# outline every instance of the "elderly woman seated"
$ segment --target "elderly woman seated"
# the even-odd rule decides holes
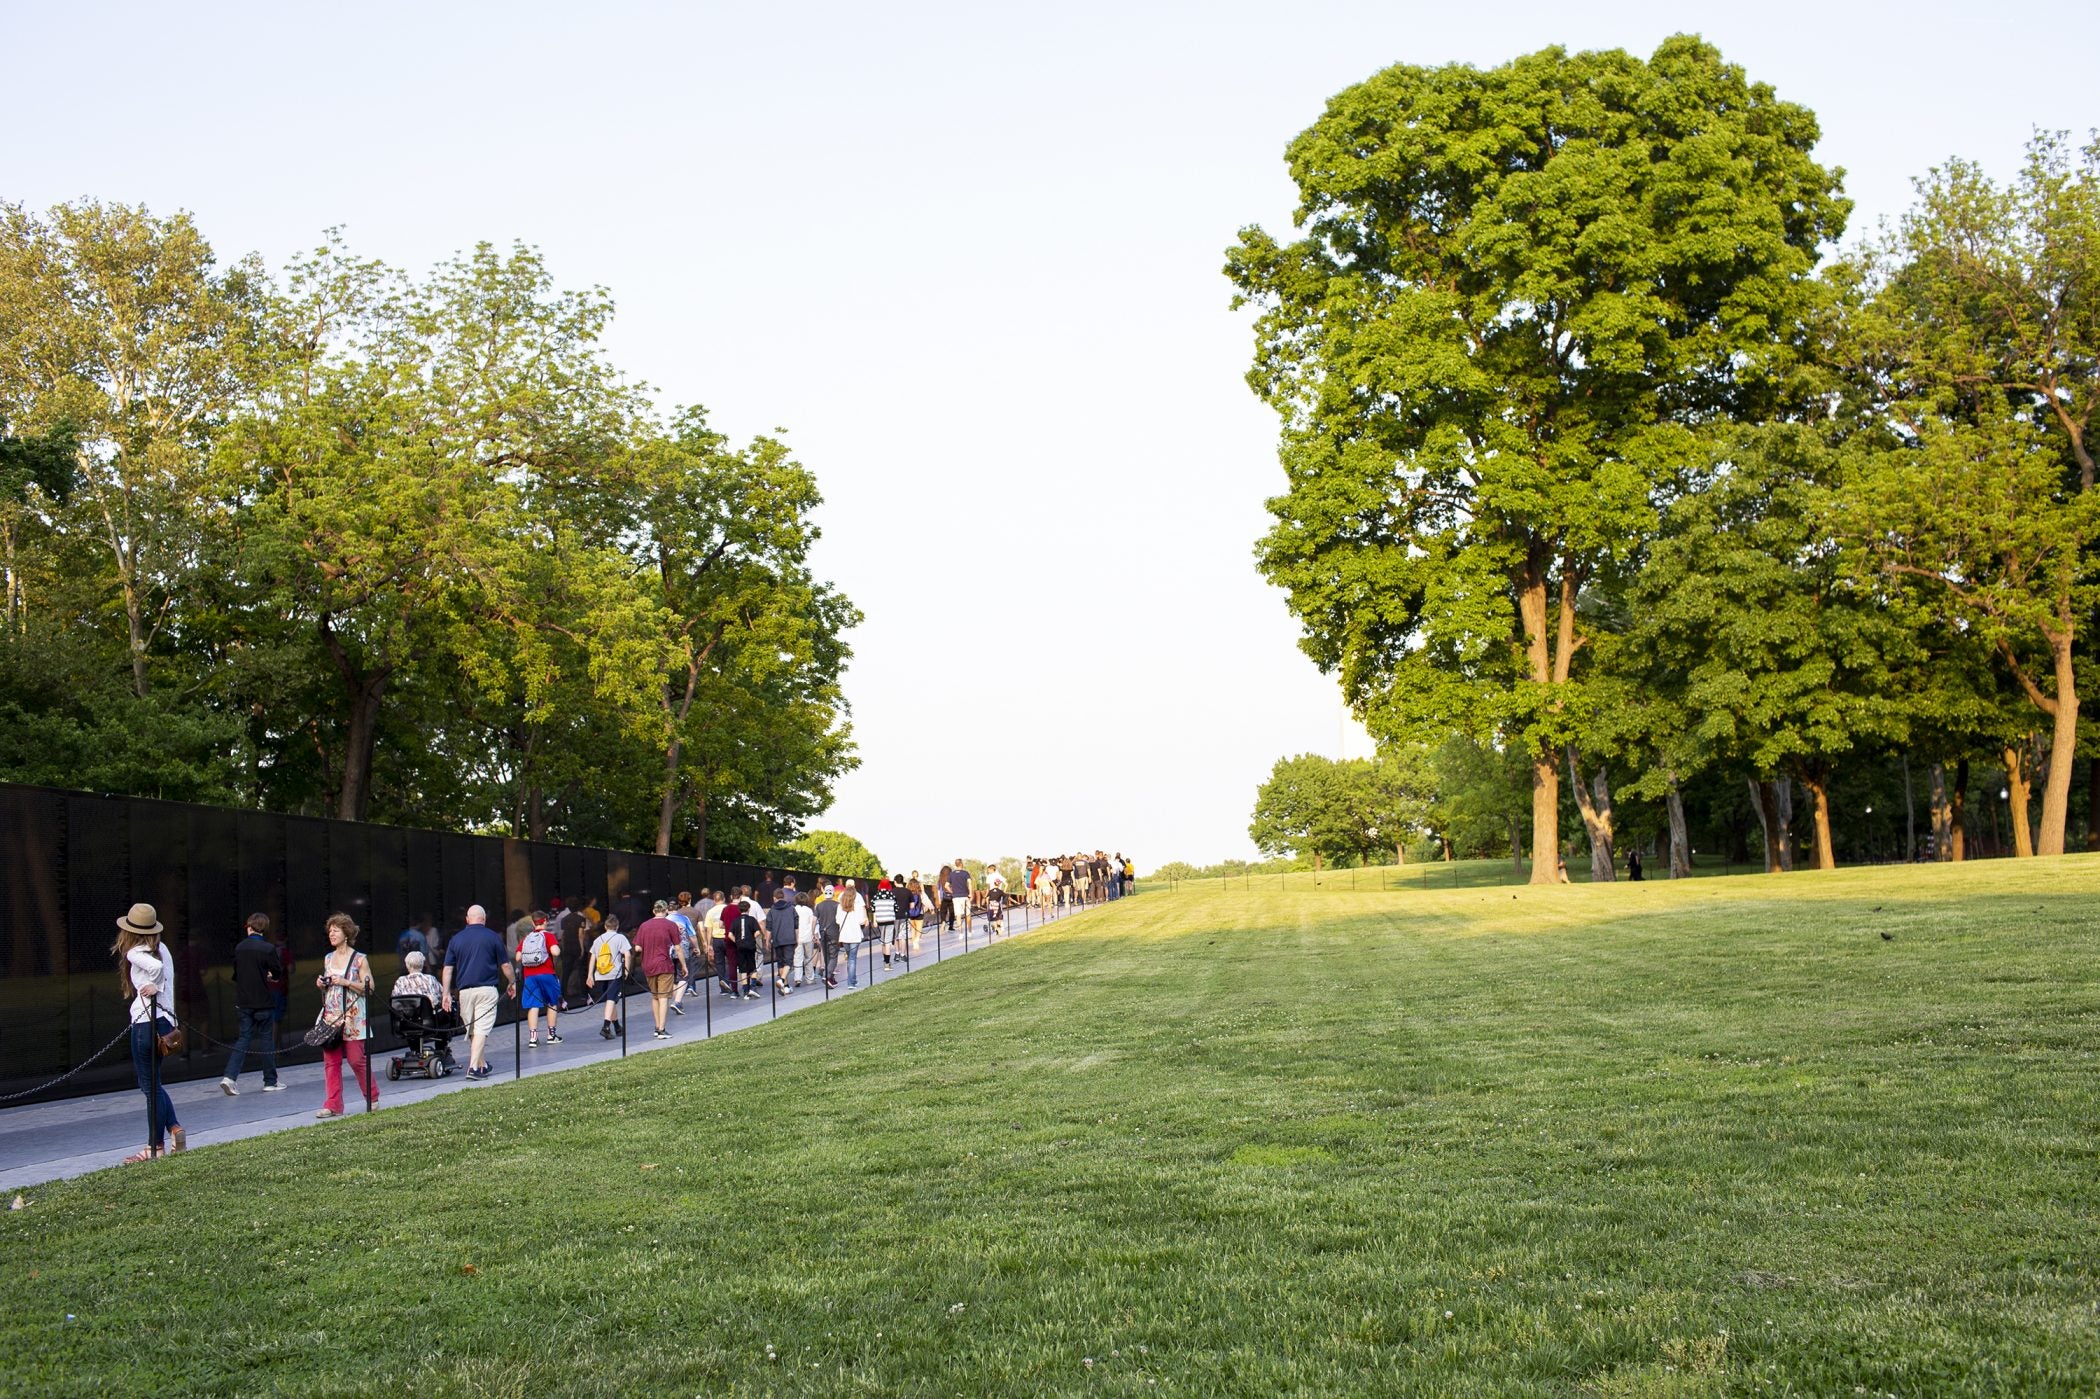
[[[434,1010],[441,1002],[442,987],[439,981],[423,971],[426,960],[423,952],[411,950],[403,960],[409,971],[395,980],[389,998],[425,997]]]

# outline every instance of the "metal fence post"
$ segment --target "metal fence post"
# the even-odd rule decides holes
[[[522,1073],[522,1030],[523,1016],[522,1011],[513,1022],[514,1034],[514,1080],[520,1078]]]
[[[149,1066],[148,1110],[149,1128],[147,1143],[149,1153],[159,1152],[165,1154],[161,1145],[162,1131],[158,1109],[158,1101],[161,1090],[157,1020],[157,996],[148,998]],[[135,1042],[136,1030],[135,1024],[127,1031]]]
[[[616,1012],[620,1029],[621,1053],[623,1060],[627,1055],[628,1050],[627,1039],[627,1014],[625,1010],[626,988],[626,972],[624,968],[617,984],[618,998]]]

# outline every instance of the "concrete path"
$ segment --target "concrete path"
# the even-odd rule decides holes
[[[134,1089],[0,1110],[0,1189],[8,1192],[117,1165],[146,1139],[145,1095]],[[172,1084],[167,1088],[191,1148],[303,1127],[326,1126],[313,1117],[323,1101],[322,1068],[317,1062],[282,1069],[283,1092],[264,1094],[258,1062],[252,1052],[236,1098],[224,1095],[216,1078]],[[398,1050],[373,1057],[379,1109],[448,1093],[492,1088],[511,1081],[622,1057],[622,1044],[599,1038],[600,1011],[593,1008],[563,1014],[564,1044],[530,1047],[510,1025],[499,1026],[489,1041],[487,1058],[495,1077],[475,1084],[459,1072],[439,1080],[386,1080],[385,1066]],[[687,995],[683,1015],[668,1016],[669,1040],[654,1040],[648,996],[629,994],[625,1053],[633,1055],[739,1029],[828,1002],[822,983],[797,989],[790,995],[733,1001],[710,981],[707,996]],[[858,964],[860,989],[931,969],[940,962],[988,947],[980,920],[966,939],[960,932],[921,938],[921,953],[884,968],[878,944],[864,944]],[[1009,910],[1006,941],[1046,925],[1035,911]],[[345,1073],[346,1110],[352,1115],[367,1110],[353,1076]],[[453,1052],[463,1069],[468,1051],[463,1035],[453,1040]],[[851,995],[843,973],[829,1000]],[[391,983],[391,968],[379,977],[382,987]]]

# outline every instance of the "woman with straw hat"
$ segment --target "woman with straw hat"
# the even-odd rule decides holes
[[[157,1071],[159,1037],[173,1032],[173,994],[176,972],[172,956],[162,941],[163,928],[152,905],[136,902],[125,916],[117,920],[118,936],[112,950],[118,960],[121,986],[130,1003],[130,1045],[138,1086],[155,1108],[149,1142],[143,1150],[125,1158],[125,1164],[145,1162],[168,1152],[184,1151],[187,1138]]]

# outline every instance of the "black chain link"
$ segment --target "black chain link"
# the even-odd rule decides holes
[[[128,1023],[111,1041],[88,1058],[59,1076],[27,1090],[0,1096],[0,1104],[10,1103],[45,1091],[65,1083],[93,1064],[118,1044],[129,1037],[132,1027]]]

